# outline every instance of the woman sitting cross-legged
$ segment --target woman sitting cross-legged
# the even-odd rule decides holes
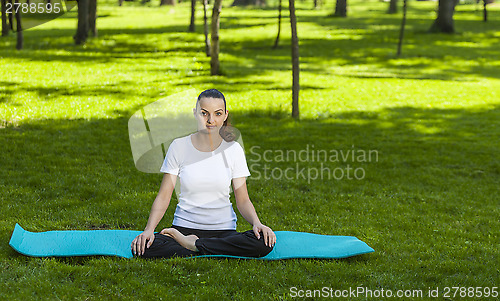
[[[153,204],[145,230],[133,240],[131,247],[133,254],[144,257],[162,257],[202,255],[226,255],[250,257],[263,257],[272,251],[276,241],[276,235],[271,229],[261,223],[249,198],[245,178],[250,175],[243,150],[240,144],[220,135],[227,125],[228,112],[223,94],[217,90],[211,89],[200,93],[193,112],[198,122],[198,131],[194,134],[175,139],[168,149],[161,171],[165,173],[157,196]],[[166,212],[178,177],[180,181],[180,192],[172,226],[155,234],[154,230]],[[231,180],[233,187],[237,207],[242,216],[252,225],[254,229],[243,232],[236,232],[236,215],[229,199]]]

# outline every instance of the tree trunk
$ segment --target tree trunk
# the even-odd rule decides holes
[[[21,50],[23,47],[23,33],[21,21],[21,10],[20,8],[16,14],[15,12],[16,25],[17,39],[16,44],[16,48],[17,50]],[[19,0],[15,0],[15,3],[20,3]]]
[[[250,5],[259,6],[264,6],[266,5],[266,1],[264,0],[234,0],[231,6],[246,6]]]
[[[160,6],[166,5],[170,5],[175,6],[176,4],[176,0],[161,0],[160,2]]]
[[[274,44],[273,49],[276,49],[278,45],[279,41],[281,27],[282,11],[282,0],[279,0],[279,7],[278,24],[278,30],[276,39]]]
[[[73,37],[77,46],[85,43],[88,37],[89,27],[89,19],[88,21],[89,13],[89,1],[91,0],[79,0],[78,3],[78,20],[77,31],[74,37]]]
[[[388,14],[396,14],[397,12],[397,0],[390,0],[388,12]]]
[[[211,53],[211,75],[219,75],[220,62],[219,61],[219,28],[220,16],[222,4],[222,0],[215,0],[213,7],[211,25],[211,49],[210,47]]]
[[[208,2],[207,0],[203,0],[204,18],[204,29],[205,43],[205,47],[206,55],[209,56],[210,56],[210,42],[208,36],[208,32],[209,32],[208,28],[207,15],[207,10]]]
[[[292,65],[292,75],[293,79],[292,84],[292,117],[299,120],[299,92],[300,88],[299,81],[299,47],[297,31],[297,18],[296,20],[294,1],[296,0],[289,0],[289,6],[290,18],[292,41],[291,45]]]
[[[341,17],[346,17],[347,15],[347,0],[336,0],[336,4],[334,16]]]
[[[8,21],[10,28],[10,30],[14,31],[14,13],[13,15],[12,13],[8,15]],[[8,0],[7,3],[9,3],[13,4],[15,2],[12,0]]]
[[[124,0],[118,0],[118,5],[121,6],[122,6]]]
[[[91,31],[93,37],[97,37],[98,32],[97,31],[96,23],[97,15],[97,0],[89,0],[89,25],[90,33]]]
[[[483,21],[486,22],[487,22],[488,14],[487,8],[488,0],[483,0]]]
[[[10,29],[8,26],[6,12],[6,0],[1,0],[1,5],[2,23],[2,36],[8,36]]]
[[[456,4],[456,0],[439,0],[438,9],[438,15],[436,19],[429,30],[430,32],[455,33],[454,27],[454,23],[453,16]]]
[[[407,10],[407,0],[403,0],[403,16],[400,31],[398,46],[397,52],[397,56],[399,56],[401,55],[403,39],[404,37],[404,31],[406,22]]]
[[[195,32],[195,12],[196,0],[191,0],[191,11],[190,24],[188,30],[188,32]]]

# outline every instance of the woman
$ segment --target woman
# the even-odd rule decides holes
[[[134,239],[131,245],[133,254],[145,257],[163,257],[201,255],[227,255],[251,257],[261,257],[266,255],[273,249],[277,237],[272,230],[261,223],[249,198],[246,185],[246,177],[250,175],[242,147],[236,142],[221,136],[226,131],[228,114],[225,98],[222,93],[215,89],[203,91],[198,97],[196,107],[193,112],[198,122],[198,131],[194,134],[176,139],[171,143],[161,169],[164,175],[159,192],[153,204],[145,230]],[[172,226],[156,234],[153,232],[167,210],[178,175],[180,180],[181,191]],[[254,229],[243,232],[236,232],[236,216],[229,199],[229,191],[231,179],[238,209],[242,216],[252,225]]]

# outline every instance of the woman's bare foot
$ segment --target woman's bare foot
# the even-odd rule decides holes
[[[174,228],[165,228],[159,233],[161,234],[169,236],[175,239],[180,245],[189,250],[197,252],[198,250],[195,244],[195,241],[200,238],[195,235],[190,235],[184,236],[181,232]]]

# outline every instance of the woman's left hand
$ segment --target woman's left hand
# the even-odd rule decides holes
[[[258,232],[262,232],[266,246],[270,247],[274,247],[274,246],[276,242],[276,236],[274,232],[269,227],[262,224],[256,224],[253,226],[253,230],[257,238],[260,239],[260,233]]]

